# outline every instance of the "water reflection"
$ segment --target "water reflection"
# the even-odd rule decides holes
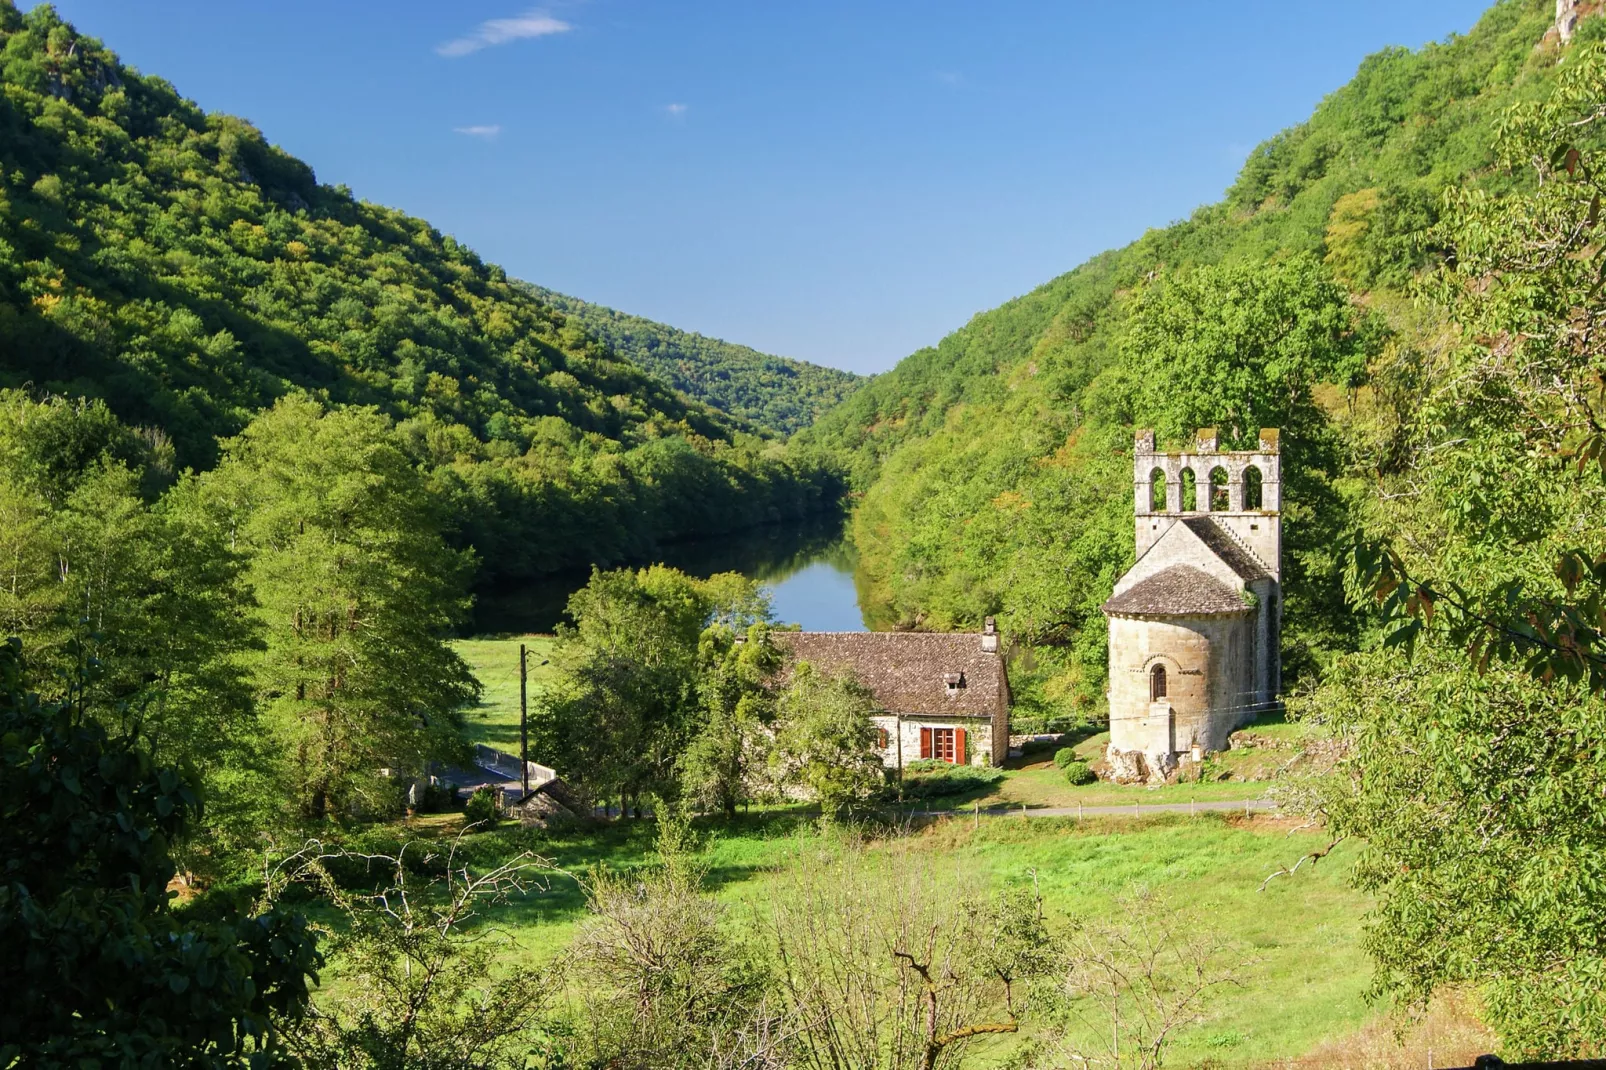
[[[682,543],[664,547],[659,560],[699,578],[732,570],[758,580],[771,589],[777,621],[800,624],[805,630],[867,631],[855,578],[855,558],[840,521],[833,519],[812,524],[767,526],[724,538]],[[503,590],[478,592],[472,630],[479,633],[549,632],[563,619],[569,596],[588,580],[589,571],[554,576]]]

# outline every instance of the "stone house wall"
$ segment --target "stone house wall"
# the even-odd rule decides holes
[[[987,766],[999,764],[1007,751],[1007,734],[1003,749],[996,745],[993,720],[987,718],[973,717],[942,718],[929,715],[906,715],[902,720],[902,760],[906,765],[920,759],[920,728],[964,728],[966,733],[966,764]],[[888,733],[888,746],[879,750],[884,765],[890,769],[897,769],[899,760],[898,743],[899,720],[894,714],[872,717],[873,722]]]

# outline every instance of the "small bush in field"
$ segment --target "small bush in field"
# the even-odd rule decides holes
[[[494,823],[497,817],[496,790],[489,786],[482,786],[476,790],[466,803],[464,809],[465,818],[469,824]]]
[[[1067,781],[1072,785],[1085,785],[1093,782],[1098,778],[1087,762],[1078,760],[1068,763],[1063,767]]]
[[[1057,768],[1066,769],[1070,764],[1079,761],[1078,757],[1074,749],[1070,747],[1062,747],[1055,752],[1053,761]]]

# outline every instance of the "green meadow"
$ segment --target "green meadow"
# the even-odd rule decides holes
[[[548,634],[453,640],[450,645],[468,664],[483,688],[479,702],[462,711],[464,736],[471,743],[481,743],[516,754],[518,748],[520,708],[519,649],[521,643],[527,647],[527,699],[532,702],[553,672],[548,662],[554,639]]]
[[[1166,1061],[1171,1065],[1253,1066],[1293,1059],[1364,1029],[1382,1013],[1363,999],[1370,972],[1358,942],[1367,900],[1347,885],[1347,862],[1341,849],[1317,867],[1303,866],[1295,877],[1265,878],[1326,841],[1277,818],[1179,814],[1140,818],[939,818],[916,828],[870,840],[868,851],[909,850],[928,854],[938,877],[951,865],[954,876],[995,888],[1036,882],[1052,929],[1062,933],[1078,922],[1118,919],[1126,896],[1141,888],[1161,893],[1180,915],[1224,938],[1234,962],[1244,962],[1236,981],[1213,997],[1205,1021],[1178,1034]],[[472,838],[481,865],[528,850],[548,863],[538,887],[486,914],[502,942],[497,956],[507,968],[540,969],[560,958],[586,914],[582,876],[596,865],[622,871],[652,864],[655,829],[651,821],[621,821],[593,827],[546,831],[507,826]],[[813,815],[773,811],[701,827],[707,889],[725,908],[726,923],[742,938],[760,931],[777,882],[795,865],[816,863],[840,832],[821,832]],[[965,1066],[999,1066],[1032,1032],[973,1048]]]

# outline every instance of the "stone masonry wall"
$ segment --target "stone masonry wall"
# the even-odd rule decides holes
[[[946,718],[906,715],[902,722],[903,749],[902,757],[905,764],[920,760],[920,731],[921,727],[938,728],[964,728],[966,732],[966,745],[968,764],[985,766],[994,764],[994,725],[992,719],[972,717],[964,718]],[[897,736],[898,720],[894,715],[872,717],[875,724],[888,732],[888,746],[880,752],[884,765],[891,770],[897,768],[898,760]]]
[[[1174,565],[1187,565],[1198,569],[1215,578],[1229,588],[1241,590],[1243,583],[1239,576],[1193,533],[1183,528],[1160,550],[1139,559],[1129,571],[1117,582],[1113,593],[1118,595],[1154,575]],[[1140,524],[1152,523],[1161,529],[1160,535],[1181,518],[1154,516],[1137,518]]]
[[[1197,744],[1206,750],[1224,750],[1228,734],[1246,718],[1256,690],[1254,676],[1255,616],[1247,612],[1241,615],[1155,619],[1112,617],[1110,621],[1110,688],[1111,746],[1120,750],[1138,750],[1149,754],[1183,752]],[[1163,702],[1150,703],[1150,673],[1156,663],[1166,665],[1168,695]]]

